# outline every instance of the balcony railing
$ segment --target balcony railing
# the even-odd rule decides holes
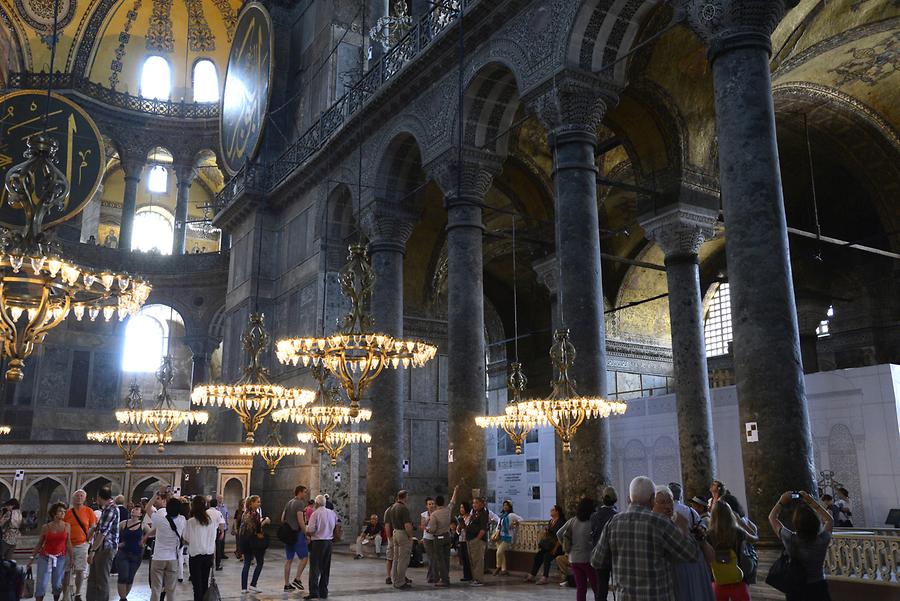
[[[352,116],[367,103],[370,98],[412,61],[436,38],[458,18],[461,4],[463,11],[480,0],[444,0],[437,4],[416,23],[387,51],[370,68],[351,88],[329,108],[294,142],[268,166],[253,165],[236,174],[231,181],[251,178],[261,191],[269,191],[278,185],[326,145]],[[215,199],[216,211],[220,210],[233,200],[246,184],[239,181],[233,186],[229,181]],[[254,170],[254,174],[250,177],[247,172]]]
[[[52,83],[54,90],[70,90],[80,93],[106,105],[155,116],[183,119],[217,119],[219,112],[218,103],[175,102],[146,98],[116,91],[84,78],[67,73],[56,72],[53,76]],[[51,83],[49,73],[19,72],[10,75],[8,86],[12,88],[25,89],[46,89]]]
[[[892,586],[900,588],[900,530],[878,530],[836,531],[827,553],[825,567],[829,579],[856,582],[864,582]]]

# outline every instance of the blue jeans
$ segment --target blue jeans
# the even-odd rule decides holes
[[[35,582],[35,598],[42,598],[46,595],[48,582],[52,587],[52,594],[55,596],[61,593],[67,556],[62,556],[55,559],[55,566],[52,565],[53,558],[42,554],[37,557],[37,572]]]

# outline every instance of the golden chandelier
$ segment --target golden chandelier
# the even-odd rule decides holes
[[[129,428],[120,430],[110,431],[88,432],[86,436],[88,440],[101,443],[114,443],[119,447],[123,454],[125,461],[125,467],[131,467],[137,451],[145,444],[155,444],[160,441],[157,434],[142,431],[139,424],[131,424]],[[140,390],[137,384],[132,384],[125,400],[125,410],[141,410],[143,403]],[[162,442],[170,442],[172,437],[168,437]]]
[[[5,379],[15,382],[22,380],[24,363],[48,332],[58,326],[71,312],[80,321],[86,313],[93,322],[101,313],[107,322],[115,315],[120,320],[137,313],[150,294],[151,286],[143,280],[123,273],[85,268],[62,256],[58,243],[51,241],[43,224],[51,212],[62,210],[69,193],[69,183],[55,163],[55,155],[58,149],[58,142],[42,133],[30,137],[27,141],[26,160],[8,170],[5,182],[9,206],[23,212],[25,225],[17,231],[4,231],[0,243],[0,334],[3,340],[3,352],[10,359]]]
[[[273,412],[272,419],[276,422],[291,422],[305,425],[308,431],[309,437],[304,436],[303,442],[311,442],[316,444],[320,453],[326,452],[330,454],[335,464],[337,455],[353,440],[341,443],[345,433],[336,432],[336,428],[345,424],[357,424],[371,419],[372,412],[361,408],[355,417],[351,416],[351,408],[338,404],[341,390],[327,386],[326,380],[328,375],[326,368],[321,364],[312,368],[313,375],[317,382],[317,396],[320,402],[301,408],[287,408]],[[328,451],[328,446],[332,446],[332,451]]]
[[[206,424],[208,420],[208,413],[204,411],[184,410],[178,408],[172,400],[168,390],[174,379],[174,371],[171,357],[167,355],[163,360],[162,364],[156,375],[160,388],[156,405],[151,409],[138,408],[121,410],[116,412],[116,418],[119,423],[136,425],[147,424],[156,436],[158,445],[158,451],[163,452],[165,443],[171,441],[171,435],[177,427],[183,424]]]
[[[317,444],[320,451],[324,451],[326,437],[340,425],[349,424],[357,424],[371,419],[372,411],[361,408],[356,416],[351,416],[351,408],[339,405],[340,391],[335,388],[330,388],[326,385],[327,369],[320,364],[312,368],[312,373],[318,384],[316,395],[321,403],[312,404],[302,408],[286,408],[275,411],[272,415],[273,422],[291,422],[305,425],[310,433],[314,436],[313,441]]]
[[[568,454],[571,450],[571,442],[581,424],[587,419],[606,418],[613,414],[620,415],[626,413],[627,405],[624,401],[610,400],[599,397],[583,397],[576,392],[574,379],[570,378],[568,371],[574,363],[576,352],[568,337],[569,329],[558,329],[555,333],[555,341],[550,350],[551,362],[559,374],[552,384],[552,391],[546,399],[537,399],[520,401],[507,406],[505,413],[515,419],[532,420],[539,426],[551,425],[562,442],[563,452]]]
[[[332,431],[325,436],[324,444],[320,445],[320,450],[328,454],[331,459],[331,466],[337,465],[337,459],[345,448],[351,444],[367,444],[371,442],[371,437],[368,433],[358,432]],[[312,443],[318,444],[314,434],[310,432],[300,432],[296,435],[300,442],[305,444]]]
[[[476,424],[483,429],[494,428],[500,428],[507,434],[515,446],[515,454],[521,454],[528,434],[535,428],[541,425],[541,420],[520,409],[516,404],[521,401],[521,397],[527,385],[527,379],[522,371],[521,363],[513,361],[510,365],[510,372],[507,383],[511,398],[505,412],[496,416],[479,416],[475,418]]]
[[[317,338],[295,338],[279,340],[276,346],[276,354],[280,363],[306,366],[323,364],[337,379],[350,400],[350,417],[357,417],[360,411],[359,402],[369,384],[378,377],[384,368],[420,367],[433,358],[438,350],[435,346],[419,340],[394,338],[384,334],[371,331],[371,317],[364,309],[370,298],[375,276],[369,264],[365,245],[352,243],[349,248],[348,262],[340,271],[339,280],[343,294],[351,301],[351,309],[344,318],[341,331],[333,335]]]
[[[282,407],[292,410],[308,405],[315,397],[315,392],[300,388],[286,388],[279,384],[273,384],[268,377],[268,369],[262,366],[260,356],[269,345],[269,334],[265,328],[263,314],[254,312],[250,315],[249,324],[243,333],[242,340],[244,350],[249,359],[248,365],[243,368],[243,376],[233,385],[214,384],[199,386],[192,392],[191,399],[194,404],[223,406],[233,410],[239,417],[247,433],[246,444],[253,444],[256,430],[266,417],[275,410]]]
[[[297,446],[286,446],[282,443],[278,429],[278,425],[276,423],[266,442],[263,446],[245,446],[240,448],[240,454],[246,456],[259,455],[266,462],[270,474],[274,475],[278,465],[285,456],[292,455],[304,455],[307,449]]]

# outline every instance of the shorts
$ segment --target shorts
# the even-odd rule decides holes
[[[392,561],[393,559],[392,546],[390,543],[390,539],[388,541],[384,548],[386,549],[385,556],[386,561]]]
[[[298,534],[297,542],[293,545],[285,546],[286,560],[293,560],[295,556],[301,560],[306,559],[309,555],[306,536],[301,534]]]
[[[72,560],[66,563],[66,572],[69,572],[73,570],[77,572],[84,572],[87,568],[87,559],[89,543],[85,542],[81,544],[73,546]]]
[[[117,571],[117,584],[133,584],[136,573],[142,562],[142,554],[132,555],[120,550],[116,557]]]

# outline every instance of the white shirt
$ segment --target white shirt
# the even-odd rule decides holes
[[[210,507],[206,511],[209,516],[211,521],[218,527],[220,525],[225,525],[225,519],[222,513],[215,508]]]
[[[688,524],[688,528],[693,528],[700,524],[700,517],[698,513],[690,507],[679,501],[674,501],[674,509],[675,513],[684,517]]]
[[[430,516],[427,510],[420,513],[421,520],[421,524],[425,524],[427,526]],[[434,535],[430,533],[423,529],[422,540],[433,540],[435,539]]]
[[[179,539],[166,518],[166,514],[164,510],[157,510],[152,516],[151,523],[156,532],[153,556],[152,559],[162,561],[171,560],[175,560],[179,558]],[[178,532],[183,538],[186,527],[186,521],[184,517],[180,515],[172,519]]]
[[[187,521],[183,537],[188,544],[188,554],[191,556],[204,555],[213,555],[215,552],[215,546],[218,529],[218,523],[211,515],[209,522],[205,527],[195,518],[191,518]]]

